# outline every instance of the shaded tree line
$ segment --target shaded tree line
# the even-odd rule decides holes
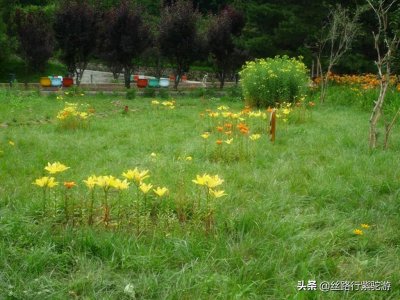
[[[318,54],[315,47],[329,19],[329,13],[335,5],[340,4],[351,11],[367,2],[360,0],[341,1],[279,0],[217,0],[207,1],[161,0],[157,1],[145,0],[140,1],[114,0],[76,0],[70,1],[0,0],[0,63],[7,61],[7,57],[16,52],[26,62],[27,70],[33,69],[40,70],[43,66],[45,57],[56,57],[65,64],[69,72],[74,74],[79,81],[89,60],[94,58],[102,60],[115,74],[123,70],[126,85],[129,86],[129,76],[137,64],[150,62],[156,64],[158,77],[162,72],[162,66],[167,62],[175,67],[175,86],[177,87],[182,76],[193,63],[213,67],[222,88],[228,74],[233,74],[246,59],[287,54],[291,56],[302,55],[306,64],[311,67]],[[375,24],[374,14],[365,12],[360,18],[360,38],[353,41],[351,48],[334,67],[333,71],[338,72],[357,73],[374,71],[373,61],[375,57],[372,40],[370,36]],[[329,59],[329,55],[318,58],[323,61]],[[34,54],[34,49],[42,49]]]
[[[235,46],[234,38],[239,36],[245,22],[242,14],[230,6],[226,6],[216,15],[208,15],[209,22],[201,28],[202,15],[191,1],[181,0],[160,3],[161,16],[156,22],[152,22],[149,14],[140,6],[126,0],[119,1],[118,5],[100,9],[86,0],[63,1],[59,6],[55,7],[50,18],[44,18],[42,10],[19,7],[10,15],[13,20],[15,35],[18,41],[18,52],[30,70],[42,71],[48,59],[55,55],[65,64],[69,73],[75,76],[78,86],[90,59],[99,57],[115,74],[123,70],[125,85],[129,89],[131,75],[142,54],[149,49],[156,49],[151,54],[155,56],[157,61],[167,61],[174,66],[175,88],[177,88],[183,74],[188,72],[192,62],[210,59],[219,75],[222,89],[227,72],[234,72],[244,63],[245,57]]]

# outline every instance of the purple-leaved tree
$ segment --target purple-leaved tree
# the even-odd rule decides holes
[[[177,89],[182,76],[185,72],[189,71],[190,64],[201,56],[204,48],[197,27],[197,22],[199,18],[199,13],[194,9],[191,1],[179,0],[169,5],[165,6],[162,12],[159,33],[159,44],[162,55],[170,60],[175,66],[175,79],[174,88]]]
[[[60,6],[55,15],[54,28],[56,40],[61,51],[61,60],[67,67],[68,72],[76,76],[76,84],[79,85],[90,58],[94,51],[95,51],[97,31],[97,15],[94,8],[85,0],[81,0],[77,1],[64,1]]]
[[[123,67],[125,86],[130,89],[130,78],[134,65],[134,60],[138,58],[150,45],[152,40],[150,31],[148,26],[144,23],[141,9],[137,7],[132,7],[128,1],[122,1],[118,7],[112,9],[106,13],[101,26],[99,44],[101,57],[110,65]]]
[[[244,56],[240,50],[235,46],[234,38],[240,35],[245,23],[243,15],[230,6],[225,7],[218,15],[213,18],[209,25],[207,33],[208,50],[209,50],[217,76],[220,82],[220,88],[223,89],[226,77],[229,72],[235,72],[237,68],[241,66],[244,61]]]
[[[46,18],[43,12],[39,11],[35,12],[25,12],[21,9],[17,9],[15,15],[16,33],[17,31],[19,53],[25,62],[26,66],[29,71],[44,71],[47,62],[52,55],[53,51],[53,38],[52,31]]]

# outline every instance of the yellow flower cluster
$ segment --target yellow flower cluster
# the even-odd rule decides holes
[[[213,196],[215,198],[219,198],[227,195],[224,190],[216,190],[214,189],[222,184],[225,181],[218,176],[219,175],[215,175],[213,176],[205,173],[202,175],[197,175],[195,179],[191,181],[195,183],[196,184],[201,186],[205,186],[208,190],[209,194]]]
[[[131,181],[135,184],[142,193],[146,194],[150,192],[153,187],[153,184],[147,184],[143,182],[143,181],[151,176],[148,175],[149,171],[147,170],[140,170],[136,168],[122,173],[122,176],[126,178],[122,180],[111,175],[103,176],[99,176],[93,175],[88,177],[84,182],[88,189],[93,190],[97,185],[105,190],[103,191],[107,191],[111,188],[113,188],[120,191],[128,189]],[[158,196],[161,197],[165,195],[169,190],[165,187],[158,187],[152,191]]]
[[[176,104],[176,101],[174,99],[166,101],[163,101],[161,102],[155,99],[156,100],[152,100],[151,103],[152,105],[157,106],[161,105],[165,107],[170,109],[174,109]]]
[[[354,231],[353,229],[353,233],[356,235],[362,235],[364,234],[363,230],[359,229],[355,229]],[[368,224],[362,224],[360,225],[362,229],[369,229],[370,227],[370,225]]]
[[[58,185],[58,182],[56,182],[54,177],[51,177],[46,176],[39,178],[34,181],[33,184],[45,189],[50,188],[52,188]],[[55,162],[53,163],[48,162],[47,166],[44,168],[49,174],[53,174],[60,173],[65,171],[70,168],[68,167],[63,164],[59,162]]]
[[[65,120],[69,118],[78,118],[82,120],[85,120],[91,116],[88,112],[80,111],[77,103],[72,103],[66,102],[64,107],[63,110],[59,111],[57,115],[57,119],[61,120]]]
[[[85,111],[83,110],[86,105],[81,105],[74,103],[65,102],[65,106],[62,110],[58,112],[56,118],[59,120],[61,127],[73,129],[81,127],[85,127],[88,123],[89,119],[93,116],[94,109],[90,108]]]

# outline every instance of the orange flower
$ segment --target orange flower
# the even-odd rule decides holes
[[[230,123],[226,123],[225,125],[224,123],[225,128],[230,129],[231,129],[233,125]]]
[[[221,126],[220,126],[216,127],[216,128],[218,132],[221,132],[225,129]]]
[[[76,186],[76,183],[73,181],[67,181],[63,183],[65,184],[64,185],[67,189],[71,189],[72,187]]]
[[[250,113],[251,109],[249,106],[244,106],[246,107],[242,110],[242,114],[246,114]]]
[[[248,129],[247,125],[243,123],[239,123],[237,126],[237,127],[239,130],[243,129],[247,129],[248,131]]]
[[[247,128],[243,128],[239,130],[241,131],[240,132],[243,134],[248,134],[249,130]]]
[[[315,106],[315,103],[311,101],[309,103],[310,108],[311,107]]]
[[[216,142],[216,144],[221,145],[222,145],[223,141],[218,139]]]
[[[272,111],[273,113],[273,108],[272,108],[269,106],[267,110],[267,112],[271,113]]]

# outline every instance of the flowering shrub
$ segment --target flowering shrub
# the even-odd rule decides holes
[[[243,92],[246,103],[251,106],[262,107],[274,106],[276,103],[280,103],[284,101],[289,102],[294,102],[297,97],[304,93],[307,88],[309,80],[306,67],[300,59],[290,58],[287,56],[278,56],[274,58],[261,59],[253,61],[247,62],[245,66],[240,73]]]
[[[89,119],[93,114],[89,111],[87,112],[82,110],[83,105],[78,105],[77,103],[73,103],[65,102],[65,106],[62,110],[58,112],[57,117],[59,123],[62,128],[66,128],[73,129],[87,127]]]

